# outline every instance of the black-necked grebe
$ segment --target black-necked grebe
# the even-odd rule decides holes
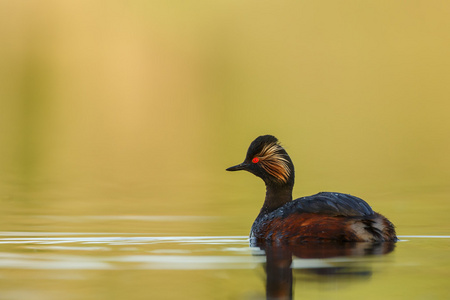
[[[250,237],[258,241],[275,242],[289,242],[323,241],[356,242],[365,241],[374,242],[393,241],[397,240],[394,226],[387,218],[373,211],[371,207],[363,200],[354,196],[340,193],[324,192],[313,195],[292,200],[292,193],[295,175],[292,161],[287,153],[274,136],[266,135],[257,137],[250,145],[244,163],[228,168],[227,171],[245,170],[259,177],[266,183],[266,196],[263,206],[252,227]]]

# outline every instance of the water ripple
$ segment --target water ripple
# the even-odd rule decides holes
[[[219,269],[252,269],[265,261],[265,256],[256,254],[263,254],[260,249],[250,248],[248,236],[184,236],[162,237],[142,236],[134,233],[120,234],[94,233],[66,233],[0,232],[0,269],[94,270],[138,269],[159,270],[166,269],[170,270]],[[328,266],[329,261],[324,260],[296,259],[293,263],[293,268],[308,268],[312,265],[319,268]],[[406,242],[417,239],[427,238],[432,239],[449,239],[450,236],[432,235],[400,236]]]

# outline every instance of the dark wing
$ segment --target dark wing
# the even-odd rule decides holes
[[[357,197],[347,194],[326,192],[322,192],[317,194],[297,199],[289,203],[296,212],[313,213],[340,216],[368,216],[374,214],[374,212],[370,206],[363,200]]]

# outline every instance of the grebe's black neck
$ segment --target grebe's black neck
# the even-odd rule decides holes
[[[271,212],[277,209],[292,200],[293,183],[281,185],[266,184],[266,194],[264,203],[262,208],[260,214],[266,214]]]

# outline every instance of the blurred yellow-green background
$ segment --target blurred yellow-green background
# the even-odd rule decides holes
[[[249,144],[256,136],[271,133],[280,139],[297,166],[295,197],[326,190],[350,193],[361,197],[396,223],[400,234],[449,234],[450,156],[450,2],[434,1],[114,1],[0,1],[0,197],[4,230],[89,230],[92,226],[65,220],[95,215],[219,217],[214,226],[206,228],[201,221],[190,227],[179,228],[168,222],[153,231],[169,234],[191,233],[246,234],[260,207],[264,193],[263,184],[251,175],[225,172],[225,168],[241,162]],[[54,223],[22,216],[64,216]],[[137,221],[125,230],[150,232]],[[97,230],[121,230],[116,223]]]

